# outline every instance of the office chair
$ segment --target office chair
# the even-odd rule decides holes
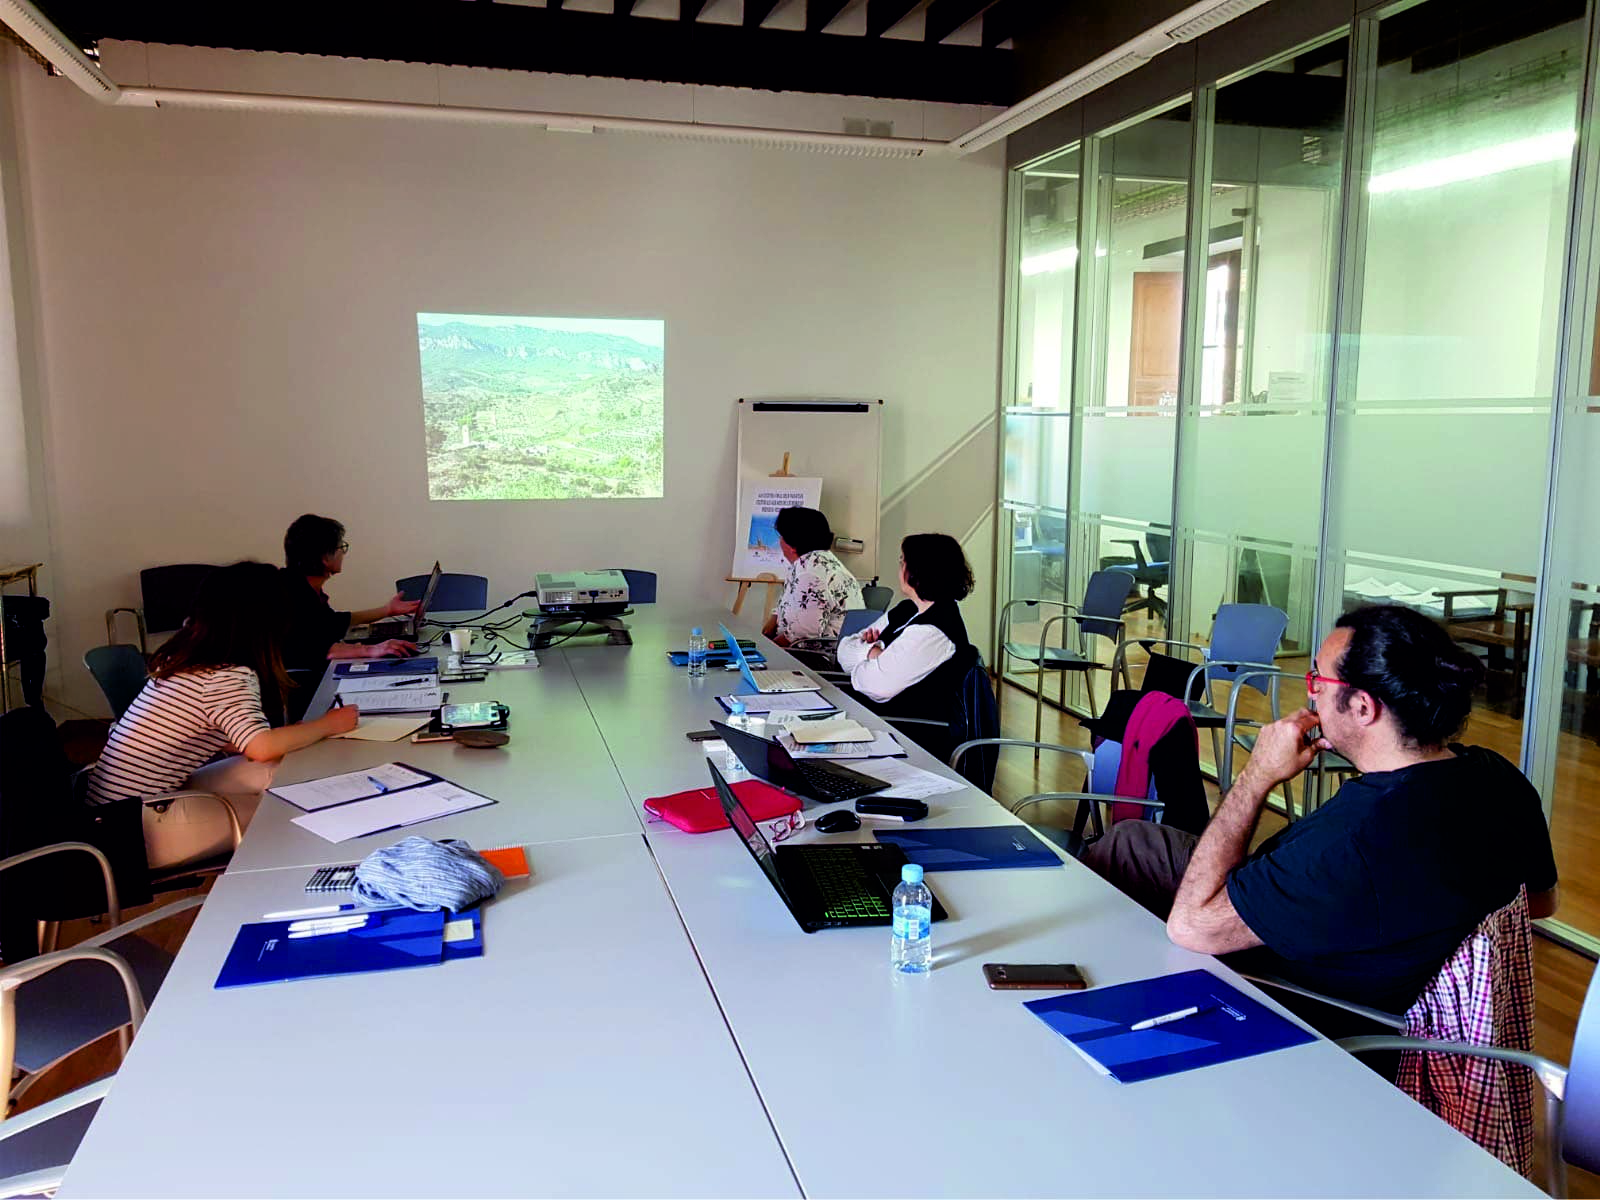
[[[0,1123],[0,1197],[49,1196],[61,1185],[67,1169],[114,1078],[108,1076]]]
[[[1222,759],[1218,762],[1217,779],[1220,795],[1226,795],[1233,782],[1232,758],[1235,746],[1253,752],[1256,736],[1239,731],[1241,725],[1259,726],[1261,722],[1239,717],[1237,711],[1244,683],[1259,689],[1258,680],[1267,680],[1272,717],[1275,721],[1281,716],[1279,689],[1281,679],[1300,680],[1301,676],[1272,668],[1244,671],[1235,677],[1228,704],[1222,739]],[[1302,778],[1301,811],[1297,814],[1289,781],[1284,784],[1285,816],[1290,822],[1322,805],[1324,776],[1331,775],[1342,778],[1361,774],[1352,762],[1336,751],[1322,750]]]
[[[968,646],[971,658],[955,697],[951,713],[946,716],[905,716],[889,713],[880,714],[886,722],[896,727],[909,726],[905,733],[936,757],[945,757],[950,747],[959,748],[975,740],[987,747],[999,733],[998,710],[988,672],[978,651]],[[967,759],[964,749],[960,758],[952,757],[949,763],[971,784],[986,794],[991,794],[999,754],[996,750],[988,749]]]
[[[1099,712],[1092,680],[1094,671],[1111,669],[1091,656],[1089,638],[1097,635],[1120,645],[1124,628],[1123,611],[1126,598],[1133,585],[1133,577],[1125,572],[1099,571],[1090,576],[1081,606],[1048,599],[1015,599],[1003,607],[1000,623],[1000,677],[1003,682],[1008,658],[1017,658],[1036,667],[1036,702],[1035,741],[1039,740],[1042,730],[1043,683],[1046,670],[1060,673],[1059,705],[1065,709],[1065,676],[1070,672],[1083,672],[1089,693],[1091,713]],[[1063,610],[1044,622],[1038,644],[1009,640],[1012,610],[1019,606],[1031,608],[1046,606]],[[1066,621],[1076,621],[1078,649],[1049,645],[1051,628],[1061,623],[1064,641]]]
[[[212,564],[176,564],[140,570],[141,607],[119,607],[106,610],[107,644],[117,644],[117,616],[126,612],[134,617],[137,633],[137,643],[141,654],[149,655],[148,635],[170,633],[181,628],[191,609],[193,599],[202,581],[218,567]]]
[[[1148,611],[1165,625],[1167,602],[1154,594],[1157,588],[1167,586],[1170,578],[1170,561],[1171,535],[1150,531],[1145,534],[1143,546],[1138,539],[1112,539],[1115,543],[1130,545],[1136,560],[1131,564],[1103,564],[1103,569],[1123,571],[1132,575],[1136,586],[1125,607],[1126,615]],[[1151,558],[1146,560],[1144,545],[1148,545]],[[1142,586],[1147,590],[1141,595],[1136,589]]]
[[[610,568],[620,571],[624,576],[628,585],[630,605],[655,603],[657,592],[657,576],[655,572],[629,568]]]
[[[485,576],[442,572],[430,604],[430,610],[442,612],[473,612],[487,609],[489,583]],[[431,573],[396,580],[395,588],[407,600],[421,600]]]
[[[874,610],[880,613],[887,611],[891,605],[894,594],[893,589],[888,587],[879,585],[876,575],[870,584],[865,584],[862,588],[863,604],[865,608]]]
[[[85,652],[83,661],[97,682],[111,709],[114,719],[119,719],[140,693],[148,680],[147,661],[137,647],[125,643],[92,647]]]

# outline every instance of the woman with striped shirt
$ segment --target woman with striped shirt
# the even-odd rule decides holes
[[[87,797],[91,803],[106,803],[130,797],[143,797],[145,843],[151,869],[163,869],[205,859],[228,850],[233,840],[227,810],[212,796],[180,797],[161,805],[160,797],[189,789],[226,796],[242,824],[247,824],[283,755],[355,727],[359,716],[354,708],[336,708],[314,721],[282,726],[283,697],[290,684],[280,654],[284,608],[277,569],[264,563],[242,562],[214,571],[201,585],[186,625],[151,657],[149,682],[112,729],[105,749],[91,773]]]

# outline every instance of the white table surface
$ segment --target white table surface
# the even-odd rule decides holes
[[[630,618],[636,645],[624,649],[577,640],[541,653],[542,669],[495,676],[460,696],[511,702],[513,743],[498,753],[340,741],[293,756],[280,777],[291,781],[401,758],[510,802],[405,832],[532,844],[533,884],[510,887],[487,911],[485,958],[434,969],[215,992],[210,986],[237,925],[271,909],[301,906],[306,864],[352,860],[401,833],[333,846],[289,826],[282,802],[266,801],[235,862],[207,903],[69,1177],[63,1195],[794,1194],[822,1195],[1539,1195],[1536,1189],[1326,1041],[1140,1084],[1120,1085],[1095,1073],[1021,1004],[1028,995],[988,990],[981,963],[1076,961],[1096,985],[1204,966],[1235,978],[1213,960],[1174,948],[1158,921],[1074,862],[1057,869],[936,873],[929,880],[953,918],[934,927],[936,967],[926,979],[898,979],[889,971],[886,928],[801,932],[733,834],[690,835],[638,817],[642,799],[710,783],[703,750],[682,736],[721,712],[713,696],[735,690],[736,675],[692,680],[665,660],[694,623],[715,630],[715,614],[671,616],[645,611]],[[1014,818],[971,788],[931,799],[933,825],[994,824]],[[306,1100],[319,1077],[352,1081],[349,1099]],[[902,1093],[919,1123],[901,1130],[890,1119]],[[948,773],[915,747],[911,761]]]
[[[415,969],[214,991],[212,985],[240,924],[307,903],[300,870],[232,872],[217,883],[68,1176],[62,1196],[794,1196],[797,1186],[640,834],[533,845],[530,880],[512,883],[484,909],[485,956]]]

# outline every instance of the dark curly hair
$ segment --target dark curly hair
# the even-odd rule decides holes
[[[1471,710],[1473,693],[1485,674],[1477,658],[1455,643],[1443,625],[1413,610],[1390,604],[1358,608],[1339,617],[1335,627],[1351,630],[1351,640],[1337,668],[1343,681],[1370,694],[1393,713],[1405,742],[1428,748],[1443,746],[1462,729]],[[1338,688],[1336,702],[1342,712],[1348,708],[1350,688]]]
[[[291,573],[311,577],[326,574],[325,557],[336,553],[345,535],[345,527],[334,519],[306,513],[295,520],[287,530],[284,541],[286,567]]]
[[[822,512],[809,508],[796,506],[782,509],[775,515],[775,528],[784,541],[798,554],[802,555],[813,551],[831,548],[833,541],[833,535],[827,518]]]
[[[906,581],[921,599],[929,601],[949,600],[958,601],[970,594],[974,586],[974,577],[960,544],[953,536],[941,533],[922,533],[906,536],[901,543],[901,554],[905,567]]]

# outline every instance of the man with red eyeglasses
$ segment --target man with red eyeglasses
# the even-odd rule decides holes
[[[1465,722],[1482,668],[1437,622],[1406,608],[1376,605],[1346,613],[1318,650],[1307,684],[1317,711],[1302,709],[1264,728],[1248,763],[1200,838],[1165,825],[1124,820],[1085,852],[1084,862],[1166,920],[1170,938],[1183,947],[1210,954],[1252,950],[1250,965],[1322,993],[1393,1013],[1404,1012],[1479,921],[1527,888],[1532,916],[1549,916],[1557,904],[1556,867],[1538,793],[1512,763],[1489,750],[1452,743]],[[1248,852],[1267,795],[1308,768],[1322,749],[1337,750],[1361,770],[1329,802]]]

